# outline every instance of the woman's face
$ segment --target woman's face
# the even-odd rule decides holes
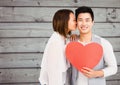
[[[69,18],[70,16],[68,23],[68,30],[71,31],[75,30],[76,28],[76,22],[75,15],[72,13],[70,13]]]

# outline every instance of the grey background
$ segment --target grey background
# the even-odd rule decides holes
[[[38,79],[40,70],[40,66],[43,53],[46,44],[53,31],[52,30],[52,19],[55,12],[59,9],[67,8],[68,9],[72,9],[73,11],[78,7],[84,5],[92,7],[93,10],[95,14],[95,24],[93,30],[93,32],[109,40],[113,46],[117,61],[118,67],[118,73],[115,75],[107,78],[107,85],[120,85],[120,0],[0,0],[0,85],[39,85]]]

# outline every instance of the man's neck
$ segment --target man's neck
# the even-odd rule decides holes
[[[80,34],[80,40],[81,42],[86,43],[91,42],[92,38],[92,33],[88,33],[90,34]]]

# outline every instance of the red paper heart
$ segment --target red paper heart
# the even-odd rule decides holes
[[[78,42],[70,42],[66,47],[66,56],[68,60],[69,60],[72,65],[80,71],[82,71],[80,70],[84,67],[92,68],[91,69],[95,67],[99,62],[100,61],[103,54],[103,49],[101,45],[97,43],[90,43],[86,45],[85,46]]]

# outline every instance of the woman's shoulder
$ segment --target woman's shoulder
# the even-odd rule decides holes
[[[58,33],[56,32],[54,32],[51,36],[48,41],[49,42],[47,43],[58,44],[64,41],[63,37]]]

